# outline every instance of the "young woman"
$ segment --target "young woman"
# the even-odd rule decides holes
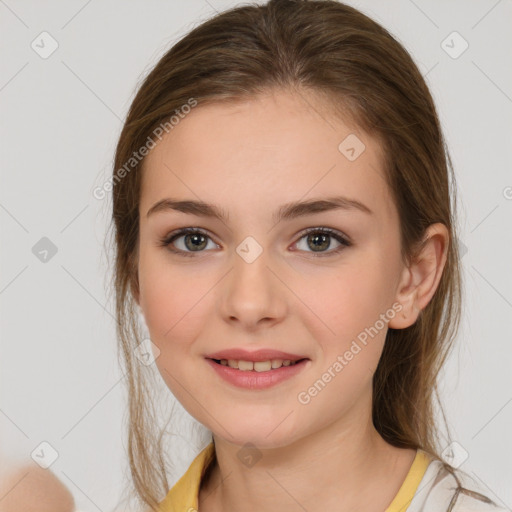
[[[369,512],[501,510],[454,461],[464,448],[440,437],[434,406],[438,373],[451,347],[460,321],[461,277],[455,218],[455,188],[452,168],[431,94],[410,55],[385,29],[355,9],[335,1],[272,0],[264,5],[246,5],[223,12],[192,30],[165,54],[141,85],[132,104],[117,147],[112,184],[116,258],[114,277],[119,340],[129,381],[129,455],[134,487],[144,507],[157,511],[232,511],[325,510]],[[169,489],[164,431],[173,425],[159,426],[156,402],[148,381],[155,366],[170,391],[196,420],[212,432],[212,442],[199,453],[185,474]],[[153,357],[141,348],[144,336],[138,312],[149,330]],[[451,466],[440,454],[455,453]]]

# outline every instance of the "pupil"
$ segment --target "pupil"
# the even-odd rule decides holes
[[[203,248],[201,245],[204,245],[204,236],[200,234],[187,234],[185,238],[185,242],[187,246],[187,248],[191,249],[194,251],[199,248],[199,249]],[[186,242],[190,240],[193,240],[193,245],[191,246]],[[203,239],[203,244],[201,244],[200,238],[201,239]]]
[[[324,249],[328,247],[330,243],[326,242],[326,241],[329,236],[330,235],[322,234],[313,234],[315,235],[311,235],[308,237],[310,241],[314,241],[314,247]],[[323,246],[319,245],[315,243],[320,239],[322,240]]]

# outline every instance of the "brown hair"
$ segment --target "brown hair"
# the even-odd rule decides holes
[[[163,429],[156,430],[155,410],[144,368],[134,357],[134,349],[141,341],[132,292],[138,289],[137,267],[140,187],[143,159],[120,177],[119,171],[146,142],[156,128],[193,99],[200,106],[208,102],[232,102],[277,89],[311,91],[328,100],[334,113],[350,117],[354,124],[379,140],[383,148],[385,176],[400,217],[401,247],[404,262],[411,262],[429,225],[440,222],[449,229],[450,239],[446,264],[436,292],[415,323],[406,329],[389,329],[381,358],[373,379],[373,420],[377,430],[387,442],[398,447],[421,448],[438,459],[441,446],[435,420],[434,397],[440,405],[437,387],[438,374],[450,350],[460,323],[462,282],[455,224],[455,179],[434,103],[425,81],[406,49],[384,28],[357,10],[336,1],[272,0],[264,5],[251,4],[226,10],[196,27],[172,47],[160,60],[142,83],[132,103],[116,149],[114,168],[113,201],[113,222],[115,226],[115,266],[113,276],[116,305],[117,333],[127,377],[129,402],[128,446],[131,473],[137,496],[154,510],[169,489],[163,445]]]

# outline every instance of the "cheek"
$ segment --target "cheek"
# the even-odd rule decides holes
[[[209,287],[206,280],[191,272],[184,270],[182,266],[177,265],[173,266],[160,255],[151,257],[141,254],[139,269],[140,297],[141,307],[144,312],[146,323],[150,332],[152,341],[163,351],[167,350],[172,345],[180,345],[180,340],[186,341],[194,338],[201,325],[200,319],[204,313],[204,309],[207,299],[206,295]]]
[[[177,266],[174,270],[169,264],[159,263],[155,257],[152,262],[146,261],[139,273],[139,279],[141,294],[141,304],[151,340],[159,349],[156,365],[161,376],[169,389],[179,402],[185,405],[189,413],[195,417],[201,417],[201,409],[196,410],[197,403],[190,399],[190,395],[199,397],[204,386],[200,377],[197,373],[197,359],[192,357],[191,351],[194,346],[193,342],[199,337],[204,326],[206,312],[209,307],[207,291],[211,287],[206,280],[185,272]]]
[[[321,347],[321,371],[329,370],[336,375],[332,389],[339,386],[355,393],[369,384],[378,364],[383,349],[389,321],[393,318],[394,312],[391,307],[393,302],[392,274],[386,270],[386,262],[374,252],[358,259],[349,265],[341,266],[337,272],[328,279],[323,280],[321,289],[315,286],[303,300],[317,315],[308,315],[312,322],[308,327]]]
[[[380,261],[367,258],[353,265],[342,266],[336,273],[332,273],[328,278],[320,281],[322,285],[318,287],[319,281],[310,291],[304,301],[317,315],[317,321],[325,325],[324,331],[337,339],[357,336],[364,328],[374,324],[380,314],[385,312],[390,306],[392,288],[387,281],[386,270],[380,267]]]
[[[362,407],[367,406],[369,393],[372,387],[372,379],[381,356],[387,331],[387,323],[381,320],[381,315],[388,311],[386,287],[381,276],[381,269],[375,268],[370,272],[367,265],[361,265],[361,269],[353,266],[340,270],[335,279],[325,280],[322,290],[315,288],[304,301],[317,315],[307,315],[311,322],[308,327],[320,348],[314,371],[301,388],[301,395],[297,397],[300,407],[301,414],[306,414],[323,424],[334,420],[356,404]]]

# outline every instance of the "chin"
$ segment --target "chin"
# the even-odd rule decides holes
[[[210,428],[216,437],[220,437],[229,443],[243,447],[249,444],[261,449],[266,449],[281,448],[290,445],[296,441],[301,437],[294,419],[294,414],[289,413],[276,415],[270,419],[258,418],[255,410],[255,415],[247,414],[243,421],[240,417],[231,419],[224,416],[222,419],[222,424],[226,430],[222,429],[216,424],[214,429]]]

